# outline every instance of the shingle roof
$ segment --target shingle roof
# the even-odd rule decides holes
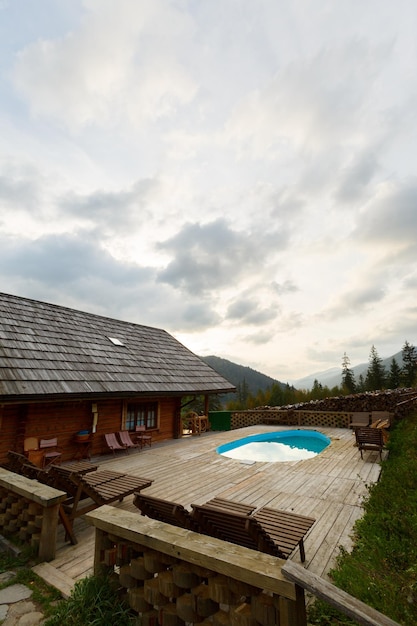
[[[234,390],[234,386],[221,376],[164,330],[112,319],[59,306],[15,296],[0,293],[0,401],[46,397],[86,397],[108,395],[167,394],[220,393]]]

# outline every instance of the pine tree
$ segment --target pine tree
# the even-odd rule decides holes
[[[382,360],[379,356],[377,351],[374,345],[372,345],[369,358],[369,365],[366,377],[365,384],[367,391],[381,390],[385,387],[386,377],[386,372]]]
[[[364,378],[363,374],[360,374],[358,378],[357,389],[357,393],[361,393],[365,391],[366,391],[366,387]]]
[[[315,378],[313,385],[311,393],[311,399],[315,400],[320,399],[322,398],[323,394],[323,387],[321,383],[316,379]]]
[[[271,388],[269,403],[270,406],[280,406],[284,404],[284,395],[282,387],[278,383],[274,383]]]
[[[417,376],[417,358],[416,349],[413,345],[408,343],[408,341],[405,341],[402,351],[403,366],[401,372],[401,376],[402,382],[405,387],[412,387],[415,385]]]
[[[398,363],[393,357],[390,366],[390,370],[388,376],[388,380],[387,378],[389,388],[394,389],[398,388],[401,383],[401,369]]]
[[[247,404],[249,396],[250,396],[248,383],[247,383],[245,378],[243,378],[242,382],[239,382],[236,387],[237,402],[240,409],[244,409],[247,408]]]
[[[344,392],[350,394],[354,394],[356,390],[356,385],[353,371],[350,368],[350,360],[348,356],[347,356],[345,351],[342,361],[342,387]]]

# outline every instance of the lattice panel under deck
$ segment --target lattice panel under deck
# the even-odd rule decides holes
[[[272,626],[280,624],[280,597],[275,594],[263,592],[261,589],[206,569],[174,558],[136,544],[121,543],[120,538],[107,534],[102,538],[100,556],[101,564],[115,573],[132,610],[138,613],[138,619],[143,626],[180,626],[196,624],[203,626]]]

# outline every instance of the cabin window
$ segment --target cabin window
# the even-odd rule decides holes
[[[157,427],[158,406],[157,402],[150,402],[146,403],[128,403],[127,406],[125,426],[127,430],[135,432],[136,426],[145,426],[146,429],[153,429]]]

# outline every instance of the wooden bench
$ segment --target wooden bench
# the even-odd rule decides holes
[[[349,426],[350,428],[355,429],[359,428],[360,427],[364,427],[369,426],[371,419],[370,413],[368,412],[354,412],[351,416],[351,420]]]

